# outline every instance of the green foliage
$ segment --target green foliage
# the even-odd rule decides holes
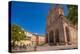
[[[67,17],[74,25],[78,23],[78,6],[74,5],[67,5],[68,9],[69,9]]]
[[[16,41],[25,40],[26,38],[26,36],[24,32],[21,28],[21,27],[15,24],[12,24],[11,27],[11,40]]]

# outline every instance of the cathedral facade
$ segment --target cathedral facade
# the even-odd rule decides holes
[[[62,7],[60,6],[55,6],[53,9],[52,7],[48,13],[47,21],[45,22],[47,22],[46,25],[46,43],[48,43],[50,45],[70,45],[75,44],[76,46],[78,41],[77,40],[77,35],[78,37],[77,32],[78,30],[77,29],[73,24],[68,21],[68,20],[64,15],[64,11]]]

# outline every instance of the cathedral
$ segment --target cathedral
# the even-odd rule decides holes
[[[49,10],[46,22],[46,43],[47,43],[51,46],[57,45],[55,46],[60,45],[74,45],[72,44],[77,45],[78,44],[78,40],[77,42],[78,38],[78,34],[77,36],[78,31],[77,27],[74,26],[64,15],[64,10],[62,6],[56,5],[56,6],[52,8]]]

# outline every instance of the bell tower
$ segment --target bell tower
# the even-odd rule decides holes
[[[57,18],[58,20],[59,16],[64,16],[64,11],[62,6],[60,5],[56,5],[50,9],[48,13],[47,21],[46,32],[48,27],[49,29],[54,22],[54,20],[55,22]]]
[[[64,11],[63,7],[59,5],[56,5],[49,10],[47,19],[46,24],[46,43],[49,43],[49,45],[56,45],[57,43],[60,44],[62,40],[63,41],[65,41],[59,38],[62,37],[64,38],[62,32],[63,34],[63,30],[60,29],[63,29],[61,21],[61,17],[59,16],[64,16]],[[61,31],[61,32],[60,33],[60,31]]]

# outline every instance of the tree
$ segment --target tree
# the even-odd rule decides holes
[[[11,27],[11,41],[13,41],[13,48],[15,45],[15,41],[25,40],[26,38],[26,34],[25,36],[24,30],[21,29],[21,27],[15,24],[12,24]]]
[[[69,11],[68,12],[67,18],[75,25],[79,24],[78,23],[78,6],[76,5],[67,5]]]

